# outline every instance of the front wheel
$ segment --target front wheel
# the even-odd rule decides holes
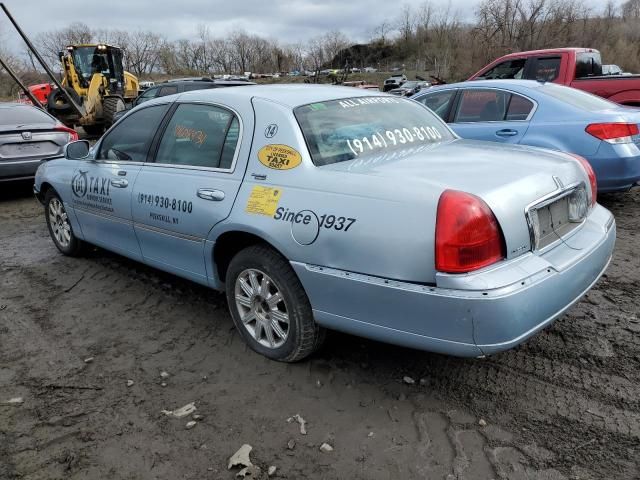
[[[75,236],[63,203],[59,196],[52,190],[48,190],[45,196],[45,215],[48,228],[51,237],[54,243],[60,252],[69,256],[77,256],[82,251],[82,241]]]
[[[294,362],[310,356],[321,344],[326,332],[314,322],[310,303],[299,280],[290,265],[281,255],[266,246],[256,245],[240,251],[231,261],[226,274],[226,296],[234,323],[240,334],[253,350],[271,359],[286,362]]]

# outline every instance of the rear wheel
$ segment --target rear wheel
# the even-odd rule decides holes
[[[103,114],[104,122],[106,126],[111,126],[114,122],[114,117],[116,113],[121,111],[125,109],[125,104],[122,98],[118,97],[108,97],[104,99],[103,106]]]
[[[271,248],[257,244],[240,251],[230,262],[226,277],[226,293],[230,311],[236,327],[243,338],[253,350],[271,359],[287,362],[294,362],[309,356],[321,345],[325,332],[313,319],[311,306],[302,286],[294,271],[285,259]]]
[[[45,194],[45,215],[48,228],[52,239],[59,251],[68,256],[77,256],[82,250],[83,242],[75,237],[66,210],[62,201],[56,192],[51,189]]]

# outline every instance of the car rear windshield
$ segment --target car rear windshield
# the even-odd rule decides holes
[[[54,124],[56,121],[51,116],[37,108],[26,106],[18,106],[20,107],[6,108],[0,108],[0,125],[12,125],[16,126],[43,123],[47,123]]]
[[[576,108],[591,112],[601,111],[618,107],[618,105],[602,98],[580,90],[550,83],[547,83],[539,88],[540,92],[555,98]]]
[[[450,140],[455,137],[444,123],[427,108],[410,100],[390,97],[365,96],[315,103],[298,107],[294,111],[315,165],[322,166],[372,155]]]

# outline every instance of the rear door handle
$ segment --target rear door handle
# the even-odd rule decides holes
[[[112,179],[110,182],[110,183],[113,187],[120,188],[126,188],[128,185],[128,181],[125,179]]]
[[[223,191],[219,190],[204,188],[202,188],[197,190],[197,196],[205,200],[214,201],[221,201],[225,198],[225,194]]]
[[[509,137],[514,136],[518,134],[518,132],[517,130],[507,129],[504,129],[496,131],[496,135],[503,137]]]

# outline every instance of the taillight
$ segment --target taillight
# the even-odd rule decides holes
[[[503,235],[494,214],[485,202],[472,194],[453,190],[446,190],[441,195],[438,203],[435,236],[435,258],[436,270],[449,273],[462,273],[480,269],[505,258],[505,249]]]
[[[68,142],[77,141],[79,138],[78,134],[75,130],[70,128],[63,125],[58,125],[54,130],[68,133],[69,137]]]
[[[630,143],[634,142],[632,137],[639,134],[640,130],[637,124],[625,123],[593,123],[595,124],[590,124],[585,128],[586,132],[599,139],[613,144]]]
[[[575,154],[570,155],[579,161],[588,176],[591,190],[590,202],[592,206],[596,204],[597,198],[597,181],[595,173],[591,165],[586,159],[579,155]]]

